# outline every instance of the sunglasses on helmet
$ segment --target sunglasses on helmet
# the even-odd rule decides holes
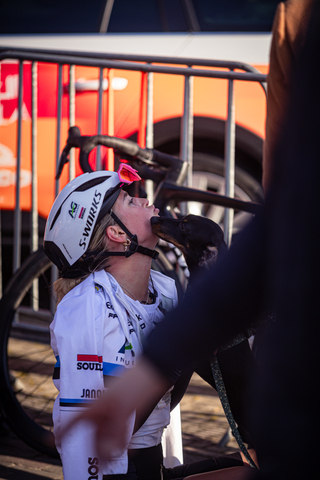
[[[123,163],[121,163],[117,172],[120,181],[124,184],[130,184],[135,181],[141,180],[141,177],[138,175],[137,170],[133,169],[130,165]]]

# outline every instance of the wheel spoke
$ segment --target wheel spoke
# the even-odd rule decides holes
[[[221,173],[214,173],[214,169],[210,171],[195,170],[193,173],[193,187],[213,192],[221,195],[225,195],[225,179]],[[189,202],[187,206],[192,205],[188,212],[198,215],[203,215],[217,223],[223,228],[224,224],[224,216],[225,208],[216,205],[206,204],[207,205],[195,202]],[[235,213],[233,227],[233,234],[237,233],[245,227],[246,223],[253,217],[249,213],[236,211]],[[256,199],[250,197],[239,185],[235,184],[235,197],[244,201],[251,201]],[[195,168],[197,168],[196,164],[195,162]]]

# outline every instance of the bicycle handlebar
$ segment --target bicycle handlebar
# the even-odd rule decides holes
[[[166,198],[158,200],[160,208],[170,199],[177,199],[181,201],[185,201],[192,200],[212,203],[229,208],[238,209],[252,213],[257,213],[261,206],[252,202],[245,202],[209,192],[183,187],[182,185],[186,177],[187,169],[187,162],[177,157],[169,155],[154,149],[143,149],[136,142],[126,139],[104,135],[86,136],[82,136],[80,130],[77,126],[69,128],[67,143],[61,154],[57,172],[56,179],[59,179],[64,166],[69,161],[68,156],[72,147],[80,148],[79,162],[83,172],[91,172],[93,171],[89,164],[89,155],[92,150],[99,145],[102,145],[120,152],[124,158],[129,159],[143,179],[151,179],[157,183],[160,182],[163,188],[165,184]]]
[[[99,145],[105,146],[119,152],[132,159],[136,159],[143,163],[146,168],[141,173],[142,178],[148,178],[152,177],[152,173],[150,167],[154,167],[159,166],[168,168],[167,176],[167,180],[180,184],[185,180],[186,172],[187,162],[178,158],[153,149],[141,148],[136,142],[126,139],[104,135],[86,136],[82,136],[80,130],[77,126],[69,127],[67,143],[61,154],[57,172],[56,179],[60,178],[64,165],[69,161],[68,156],[72,147],[80,148],[79,162],[83,172],[91,172],[93,171],[89,164],[89,154],[93,149]]]

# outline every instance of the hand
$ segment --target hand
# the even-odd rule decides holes
[[[127,371],[121,378],[117,379],[111,387],[105,392],[103,396],[90,407],[76,417],[67,425],[62,429],[61,434],[63,436],[73,428],[75,424],[81,421],[91,422],[95,428],[95,439],[98,457],[107,461],[126,449],[131,437],[133,428],[133,417],[135,410],[138,415],[143,415],[166,391],[171,384],[146,360],[140,360],[136,367]]]

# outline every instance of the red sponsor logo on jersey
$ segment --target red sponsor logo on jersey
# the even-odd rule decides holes
[[[77,369],[80,370],[95,370],[102,371],[103,369],[103,364],[102,366],[103,361],[102,356],[86,354],[78,354],[77,357]]]
[[[102,363],[102,356],[86,354],[78,354],[77,357],[77,361],[90,362],[97,362]]]

